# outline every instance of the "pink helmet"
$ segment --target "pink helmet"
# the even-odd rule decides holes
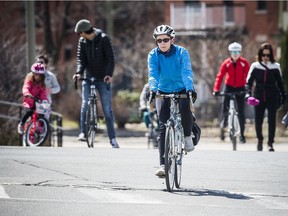
[[[31,70],[33,73],[40,74],[45,74],[46,70],[44,65],[39,63],[35,63],[31,66]]]

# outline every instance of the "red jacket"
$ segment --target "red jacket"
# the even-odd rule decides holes
[[[34,99],[33,99],[29,97],[25,97],[25,95],[31,95],[35,97],[38,97],[38,99],[43,100],[48,100],[46,90],[47,89],[39,84],[37,84],[32,81],[28,79],[25,79],[24,84],[22,90],[23,96],[23,107],[28,108],[33,108],[34,106]]]
[[[232,57],[225,59],[221,66],[216,78],[213,90],[215,92],[219,92],[224,77],[226,74],[225,84],[235,88],[244,87],[246,83],[246,79],[250,67],[249,63],[245,58],[241,57],[237,59],[236,64],[236,68],[231,58]]]

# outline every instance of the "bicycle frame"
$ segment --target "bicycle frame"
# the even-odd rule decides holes
[[[97,104],[98,98],[96,88],[96,79],[92,77],[91,79],[85,79],[88,80],[90,83],[90,92],[87,106],[86,119],[86,128],[87,144],[89,148],[93,148],[94,146],[94,142],[97,129],[99,124],[99,120],[103,118],[104,117],[99,116],[98,113],[98,108]]]

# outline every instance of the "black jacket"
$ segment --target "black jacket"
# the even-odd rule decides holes
[[[77,69],[76,74],[86,75],[96,77],[96,79],[103,81],[104,76],[108,75],[112,77],[115,65],[115,61],[113,49],[110,40],[106,34],[101,31],[103,30],[97,29],[93,29],[96,34],[95,38],[91,41],[82,37],[81,36],[78,43],[77,58]]]
[[[262,64],[258,62],[254,62],[251,66],[247,77],[247,81],[248,89],[251,91],[253,84],[254,80],[256,84],[254,92],[254,97],[262,101],[266,101],[270,99],[268,98],[275,97],[279,97],[279,95],[284,98],[285,97],[285,93],[281,71],[280,66],[278,63],[268,63],[265,68]]]

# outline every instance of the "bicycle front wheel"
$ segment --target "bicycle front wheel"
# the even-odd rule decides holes
[[[166,187],[169,192],[172,192],[174,185],[175,176],[176,168],[175,146],[174,131],[174,130],[173,126],[168,124],[166,128],[165,141],[165,175]]]
[[[43,144],[46,140],[48,136],[50,130],[49,123],[47,119],[41,116],[39,116],[34,123],[32,120],[28,125],[27,128],[25,135],[25,139],[27,145],[34,147],[32,146],[38,146]]]
[[[175,140],[175,144],[177,141],[177,144],[175,148],[177,156],[176,156],[175,179],[175,184],[176,188],[179,188],[181,183],[182,165],[183,151],[182,144],[184,143],[183,128],[181,131],[177,131],[176,135],[177,139]]]
[[[88,104],[86,115],[86,135],[87,139],[86,139],[88,147],[91,148],[95,147],[94,146],[94,143],[96,131],[96,118],[95,107],[96,105],[91,100]]]
[[[231,117],[230,122],[231,120],[231,127],[229,133],[230,139],[232,143],[233,152],[234,151],[238,150],[237,149],[237,135],[239,132],[239,123],[238,118],[236,114],[232,114]]]

